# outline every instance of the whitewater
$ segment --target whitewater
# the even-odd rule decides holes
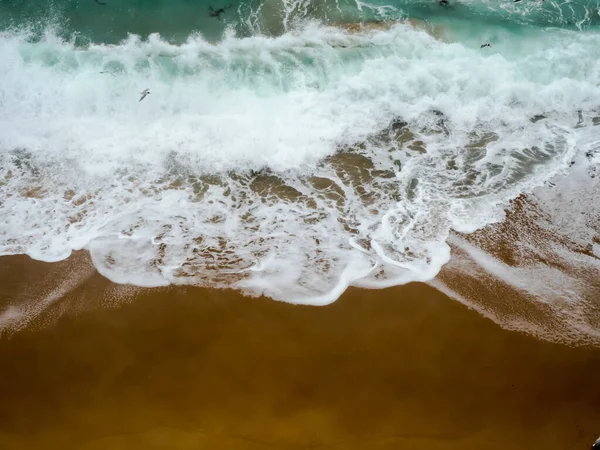
[[[322,305],[335,301],[349,286],[377,288],[433,279],[452,258],[452,243],[486,259],[451,236],[471,233],[504,220],[512,201],[525,195],[539,203],[564,228],[571,218],[566,197],[588,216],[597,217],[595,171],[600,143],[600,42],[598,2],[514,2],[454,1],[448,8],[431,1],[359,2],[266,1],[235,4],[219,22],[198,11],[198,22],[174,34],[174,18],[162,32],[156,13],[135,21],[144,6],[142,1],[130,4],[131,24],[112,23],[109,34],[101,31],[111,5],[85,5],[98,10],[86,28],[83,15],[48,1],[48,10],[24,13],[12,2],[5,3],[0,42],[0,255],[26,254],[35,259],[50,262],[65,259],[75,250],[87,249],[98,272],[115,282],[149,287],[176,284],[228,287],[289,302]],[[572,240],[590,246],[591,261],[600,257],[593,224],[580,223],[566,232]],[[192,6],[184,1],[172,13],[190,16]],[[550,183],[562,187],[558,196],[542,188]],[[138,94],[148,87],[152,93],[140,103]]]

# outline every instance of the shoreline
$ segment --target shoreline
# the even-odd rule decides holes
[[[503,221],[491,224],[470,234],[452,233],[447,241],[451,249],[451,258],[434,279],[423,284],[462,304],[505,329],[524,333],[542,340],[570,345],[600,347],[600,287],[595,270],[599,263],[589,248],[569,239],[566,235],[552,228],[553,224],[542,222],[543,213],[528,196],[522,196],[510,202]],[[66,260],[50,263],[31,259],[28,255],[0,256],[0,286],[4,286],[4,295],[0,295],[0,336],[40,322],[56,321],[67,310],[79,311],[120,304],[160,289],[218,289],[230,295],[252,299],[257,298],[233,287],[228,288],[188,285],[173,285],[149,288],[115,283],[101,275],[94,266],[88,250],[77,250]],[[79,289],[85,291],[90,284],[102,290],[100,298],[87,294],[78,299]],[[366,293],[402,289],[403,285],[381,289],[365,289]],[[342,295],[350,291],[364,289],[350,285]],[[37,280],[32,284],[21,282],[32,278]],[[265,301],[281,301],[261,296]]]

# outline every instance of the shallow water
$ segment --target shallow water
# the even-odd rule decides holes
[[[468,233],[503,220],[510,201],[560,177],[565,192],[594,191],[598,149],[598,99],[600,95],[600,44],[598,2],[513,2],[454,1],[447,8],[431,1],[361,2],[272,1],[235,3],[217,19],[208,13],[230,4],[183,1],[106,1],[106,5],[91,1],[0,2],[0,234],[0,254],[27,254],[42,261],[60,261],[82,247],[90,251],[96,269],[115,282],[146,286],[189,284],[239,288],[246,293],[299,303],[324,304],[334,301],[348,286],[381,287],[433,279],[451,255],[447,239],[453,231]],[[595,235],[582,226],[570,238],[589,241]],[[591,214],[598,205],[584,196],[584,210]],[[152,93],[140,103],[138,93],[148,87]],[[566,209],[555,206],[553,214],[559,219]]]

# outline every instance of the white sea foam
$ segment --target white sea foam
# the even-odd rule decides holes
[[[229,286],[291,302],[324,304],[335,300],[348,285],[379,287],[433,278],[451,256],[446,241],[452,229],[469,232],[501,219],[506,202],[565,170],[578,149],[577,109],[590,121],[600,94],[600,36],[555,30],[534,39],[504,42],[499,50],[481,51],[471,43],[445,43],[406,25],[352,35],[331,27],[309,26],[277,38],[255,37],[240,40],[229,35],[216,46],[196,37],[177,47],[153,35],[145,42],[133,36],[118,46],[99,45],[77,48],[50,33],[34,44],[21,33],[0,33],[0,254],[26,253],[36,259],[54,261],[66,258],[73,249],[87,248],[98,271],[115,282],[148,286],[183,283]],[[137,93],[148,87],[152,93],[141,103]],[[402,119],[406,126],[385,127]],[[543,120],[529,120],[543,113]]]
[[[454,249],[453,258],[432,284],[452,297],[475,309],[505,328],[523,331],[545,339],[572,344],[596,345],[600,343],[600,311],[598,299],[600,263],[598,244],[600,240],[600,213],[597,200],[600,195],[600,179],[597,175],[600,169],[600,131],[593,125],[599,123],[598,116],[592,119],[582,116],[575,146],[579,150],[569,163],[569,171],[558,174],[543,185],[535,188],[513,213],[510,221],[488,228],[483,232],[468,237],[453,235],[448,240]]]

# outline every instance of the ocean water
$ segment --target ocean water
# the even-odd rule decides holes
[[[433,279],[452,256],[448,238],[455,232],[470,233],[504,220],[509,202],[525,194],[536,200],[570,238],[588,247],[591,261],[600,257],[595,224],[572,217],[598,217],[595,172],[600,156],[600,0],[547,1],[449,0],[447,7],[430,0],[255,0],[229,3],[185,0],[42,0],[35,2],[0,0],[0,255],[23,254],[45,261],[65,260],[74,250],[87,249],[98,271],[115,282],[146,286],[185,284],[230,287],[284,301],[320,305],[336,300],[348,286],[377,288]],[[147,88],[152,92],[141,102],[139,93]],[[549,182],[561,190],[542,190]]]

